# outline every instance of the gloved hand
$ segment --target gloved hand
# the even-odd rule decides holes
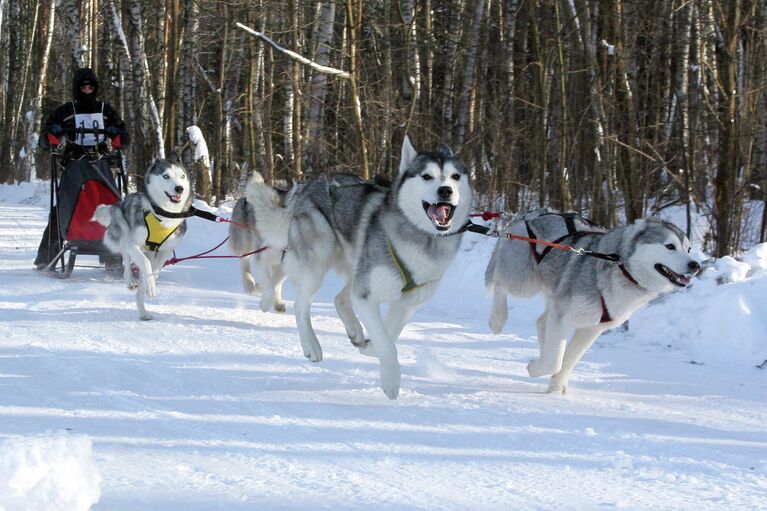
[[[62,133],[62,126],[59,124],[51,124],[48,129],[49,134],[58,135]]]
[[[111,138],[114,137],[119,134],[119,129],[114,126],[110,126],[105,129],[106,134]]]

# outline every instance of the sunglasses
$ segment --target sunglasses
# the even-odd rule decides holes
[[[80,88],[82,90],[86,89],[90,89],[93,90],[94,88],[94,86],[90,84],[83,84],[85,85],[81,85]]]

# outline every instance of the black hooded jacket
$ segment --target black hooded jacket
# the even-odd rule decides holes
[[[101,129],[115,128],[119,136],[123,147],[127,147],[129,143],[129,137],[123,121],[110,103],[97,100],[99,88],[98,79],[93,70],[89,68],[80,68],[73,73],[72,90],[73,100],[60,105],[46,120],[40,143],[47,141],[47,135],[53,126],[58,125],[71,140],[71,134],[66,131],[76,129],[74,121],[76,113],[84,114],[102,112],[103,107],[104,125]],[[90,83],[95,88],[91,94],[85,94],[80,90],[81,86]]]

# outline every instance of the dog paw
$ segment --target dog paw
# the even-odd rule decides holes
[[[260,287],[256,281],[251,277],[244,277],[243,282],[243,288],[245,293],[249,295],[255,295],[260,291]]]
[[[303,346],[304,356],[313,362],[318,362],[322,361],[323,355],[321,347],[318,342],[308,344]]]
[[[391,400],[397,399],[400,390],[401,382],[401,372],[398,362],[394,365],[386,365],[382,364],[380,370],[381,387],[385,395]]]
[[[363,344],[358,344],[353,341],[352,344],[357,347],[360,353],[365,356],[376,358],[378,358],[378,356],[374,346],[372,344],[369,339],[365,339]]]
[[[286,304],[281,302],[279,303],[275,303],[274,308],[275,311],[279,313],[285,313],[287,310]]]
[[[557,371],[550,367],[545,364],[539,359],[534,359],[529,362],[527,366],[527,370],[530,377],[537,377],[541,376],[550,375]]]
[[[144,311],[145,312],[141,312],[139,316],[142,321],[149,321],[154,319],[154,317],[151,313]]]
[[[561,372],[553,376],[552,375],[547,391],[548,393],[565,394],[567,393],[568,383],[567,379],[560,377]]]
[[[493,334],[500,334],[502,330],[505,325],[505,321],[500,321],[500,319],[498,319],[491,317],[489,323],[489,327]]]
[[[268,312],[272,309],[273,305],[270,300],[269,300],[262,298],[259,303],[259,307],[262,312]]]
[[[552,394],[567,394],[567,385],[565,384],[555,382],[552,380],[549,385],[546,392]]]

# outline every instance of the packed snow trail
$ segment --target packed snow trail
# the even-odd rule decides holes
[[[731,358],[732,346],[743,344],[737,333],[708,349],[712,359],[696,360],[678,339],[641,337],[636,331],[662,335],[690,317],[689,299],[668,299],[639,315],[665,327],[613,332],[599,339],[576,368],[567,396],[544,395],[548,380],[527,378],[525,365],[536,352],[535,319],[542,309],[541,300],[513,301],[504,334],[492,335],[486,325],[490,298],[484,294],[483,275],[493,241],[467,233],[463,249],[434,299],[417,312],[398,345],[403,369],[402,394],[391,403],[378,388],[378,364],[353,350],[333,307],[333,297],[341,282],[332,276],[320,290],[312,316],[327,359],[314,365],[303,358],[292,314],[293,290],[286,286],[289,314],[261,313],[257,298],[242,294],[236,260],[191,260],[166,269],[158,280],[159,297],[146,301],[155,321],[138,322],[133,292],[97,268],[76,268],[69,280],[56,280],[32,270],[32,261],[47,217],[46,183],[0,188],[0,448],[0,459],[61,438],[90,440],[92,453],[81,447],[51,451],[48,466],[91,463],[99,475],[85,481],[97,485],[95,510],[162,511],[320,509],[432,510],[436,509],[525,510],[624,508],[629,509],[767,509],[767,370],[755,369],[756,355]],[[193,218],[179,256],[205,251],[227,235],[224,226]],[[763,276],[740,288],[745,297],[764,298],[767,281]],[[0,478],[28,471],[23,456],[0,466]],[[759,309],[741,330],[757,336],[766,315]],[[12,490],[0,480],[0,506],[13,511]],[[49,493],[48,509],[55,509],[56,495]]]

